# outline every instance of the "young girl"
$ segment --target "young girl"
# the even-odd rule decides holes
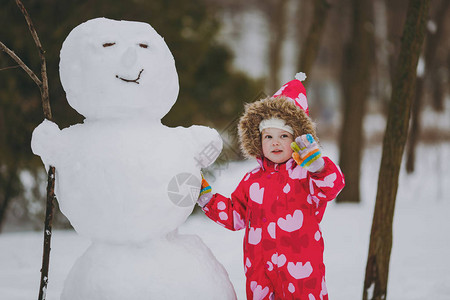
[[[328,158],[321,155],[317,142],[314,125],[309,116],[305,90],[300,80],[296,79],[285,84],[274,96],[246,105],[244,113],[239,122],[239,136],[241,148],[246,157],[257,159],[259,166],[246,174],[229,198],[216,194],[212,195],[210,186],[203,179],[201,195],[198,202],[208,217],[230,230],[245,229],[244,246],[244,267],[247,280],[246,285],[247,299],[300,299],[310,300],[329,299],[325,283],[325,267],[323,261],[324,244],[319,224],[323,216],[327,203],[335,198],[345,185],[343,175],[338,166]]]

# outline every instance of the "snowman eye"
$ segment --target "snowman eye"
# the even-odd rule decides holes
[[[139,46],[142,48],[146,48],[144,49],[148,48],[148,44],[144,43],[139,43]]]
[[[103,43],[103,47],[106,47],[104,48],[109,47],[110,47],[116,44],[115,42],[110,42],[108,43]]]

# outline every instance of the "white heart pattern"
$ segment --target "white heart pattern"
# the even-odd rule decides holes
[[[316,209],[319,205],[320,201],[320,199],[315,196],[311,196],[311,195],[310,193],[307,197],[307,201],[310,205],[311,204],[315,203]]]
[[[283,189],[283,191],[285,194],[289,193],[290,189],[290,186],[288,182]]]
[[[321,237],[321,235],[320,231],[317,231],[314,236],[314,239],[317,241],[319,241]]]
[[[245,222],[241,217],[238,212],[234,210],[233,213],[234,228],[235,230],[239,230],[244,228],[246,227]]]
[[[244,181],[247,181],[249,178],[251,174],[250,171],[249,174],[248,172],[244,178]]]
[[[262,288],[262,286],[257,284],[257,282],[255,281],[253,281],[250,283],[250,287],[253,292],[253,300],[261,300],[268,295],[269,291],[269,289],[268,287]]]
[[[264,190],[264,188],[260,188],[259,183],[256,182],[252,184],[249,189],[249,195],[251,200],[259,204],[262,204],[263,200]]]
[[[287,86],[287,84],[283,85],[273,96],[273,97],[281,95],[284,90]]]
[[[252,264],[251,263],[251,262],[247,256],[245,265],[250,268]]]
[[[337,174],[336,173],[332,173],[324,178],[325,179],[321,180],[312,179],[312,181],[314,181],[318,188],[319,187],[327,187],[332,188],[334,187],[334,183],[337,178]]]
[[[302,93],[299,93],[299,94],[295,100],[303,109],[304,110],[306,111],[308,109],[308,105],[306,96]]]
[[[222,211],[222,212],[219,213],[219,218],[224,221],[227,220],[228,220],[228,215],[227,213]]]
[[[248,233],[248,243],[254,245],[255,245],[259,244],[262,238],[262,229],[260,228],[250,228],[249,232]]]
[[[295,210],[293,214],[291,216],[290,214],[286,215],[286,218],[279,218],[277,222],[278,226],[283,230],[287,232],[292,232],[301,228],[303,224],[303,214],[301,210]]]
[[[275,222],[271,222],[267,227],[267,230],[271,238],[274,239],[276,238],[276,224]]]
[[[226,209],[226,205],[225,202],[221,201],[217,203],[217,208],[220,210],[224,210]]]
[[[281,267],[285,264],[287,260],[285,255],[283,254],[279,255],[276,253],[274,253],[271,258],[271,261],[276,265],[279,267]]]
[[[304,264],[303,265],[300,261],[294,264],[293,262],[289,262],[287,266],[288,271],[291,276],[296,279],[301,279],[309,277],[313,271],[313,269],[310,262],[309,261]]]
[[[328,293],[326,285],[325,279],[323,276],[322,281],[322,285],[321,283],[322,289],[321,294],[323,295],[327,295]]]
[[[293,168],[290,167],[290,166],[286,165],[286,167],[288,171],[289,177],[292,179],[303,179],[307,177],[307,171],[306,169],[301,167],[298,165],[297,165]],[[287,162],[291,164],[291,165],[294,163],[296,164],[293,160]]]
[[[248,271],[248,270],[251,266],[252,265],[251,262],[247,256],[246,261],[246,262],[244,266],[244,271],[246,275]]]

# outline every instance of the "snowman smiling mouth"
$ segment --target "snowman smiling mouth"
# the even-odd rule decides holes
[[[128,82],[139,84],[140,77],[142,73],[144,70],[145,69],[141,69],[139,73],[137,78],[135,79],[128,79],[121,77],[117,75],[115,77],[123,81]]]

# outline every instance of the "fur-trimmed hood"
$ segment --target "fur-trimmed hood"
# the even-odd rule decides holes
[[[299,136],[307,133],[312,134],[315,140],[318,141],[316,134],[315,125],[308,115],[301,108],[297,106],[291,101],[282,96],[280,97],[270,97],[251,103],[245,104],[245,110],[239,121],[238,130],[240,148],[246,158],[261,158],[263,155],[262,151],[261,136],[259,130],[259,124],[263,119],[278,118],[283,120],[294,130],[294,139]]]

